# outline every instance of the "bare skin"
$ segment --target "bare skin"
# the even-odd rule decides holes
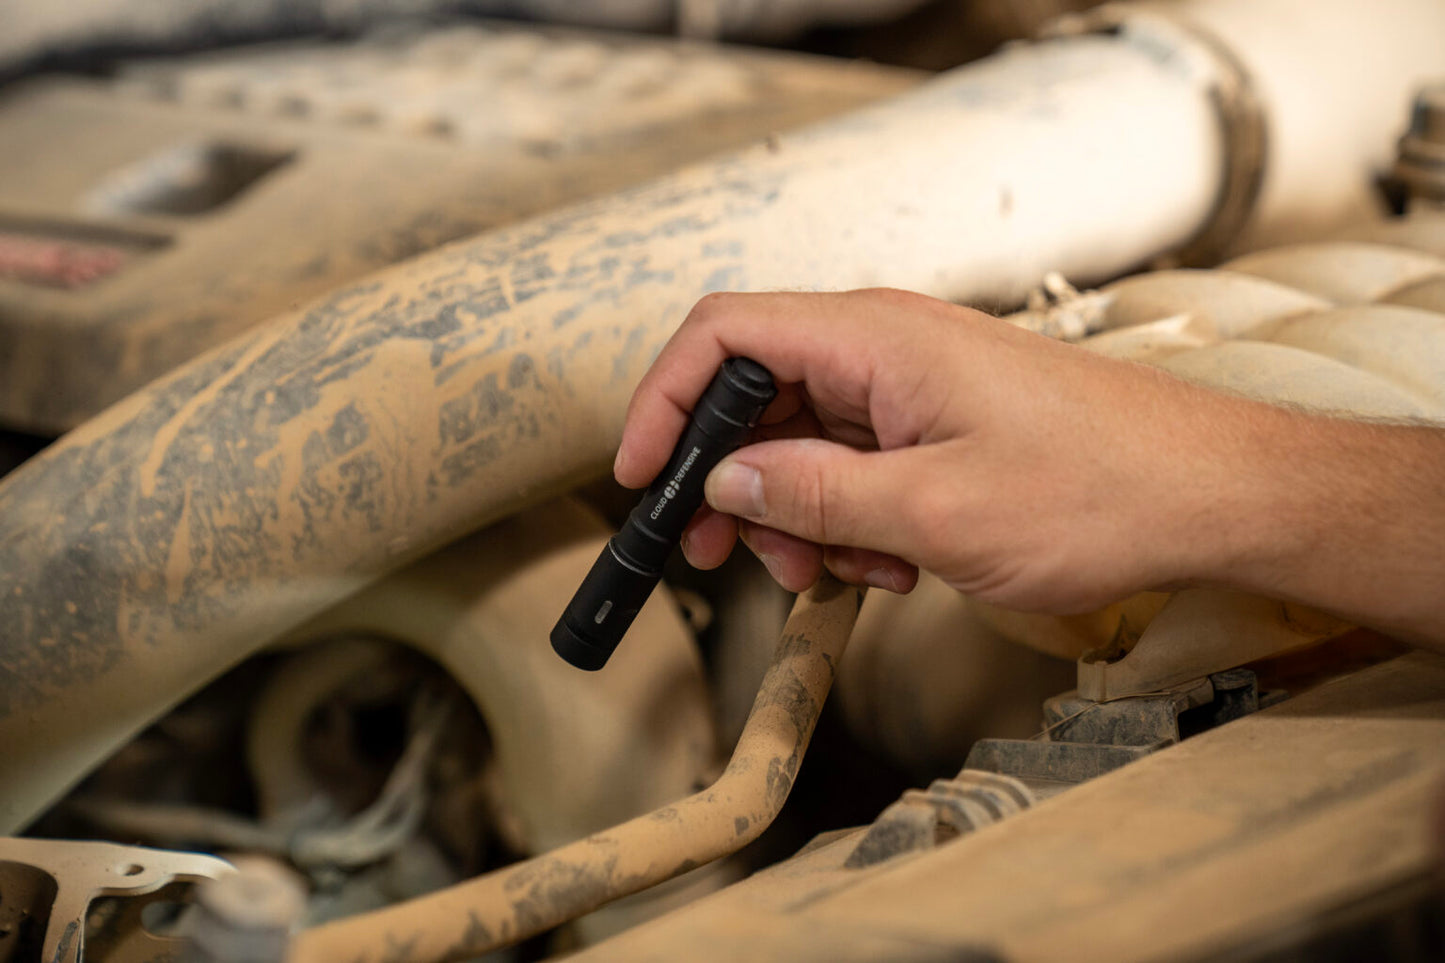
[[[981,313],[904,291],[873,290],[834,294],[715,294],[698,303],[641,382],[631,402],[614,472],[620,484],[641,488],[662,468],[698,396],[726,356],[744,355],[767,365],[780,383],[780,395],[765,415],[760,440],[727,458],[707,478],[707,501],[683,539],[688,561],[703,569],[722,564],[739,535],[789,591],[806,589],[825,567],[846,581],[907,593],[922,567],[971,596],[1015,609],[1063,614],[1092,610],[1142,590],[1196,583],[1226,586],[1309,604],[1435,647],[1445,647],[1445,430],[1370,424],[1306,414],[1208,391],[1151,368],[1110,359],[1027,332]]]

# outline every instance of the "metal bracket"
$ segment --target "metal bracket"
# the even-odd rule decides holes
[[[233,872],[233,867],[224,860],[211,856],[105,843],[0,837],[0,893],[7,901],[0,911],[15,912],[43,928],[40,958],[45,963],[82,963],[87,915],[93,899],[104,896],[140,897],[153,894],[173,883],[211,881]],[[142,955],[147,958],[174,954],[184,941],[158,936],[138,928],[132,947],[151,951]],[[14,879],[16,891],[29,892],[32,905],[17,908],[7,905]],[[17,941],[26,937],[18,923],[11,933]],[[8,936],[0,939],[0,950]]]
[[[1284,693],[1259,694],[1255,674],[1248,669],[1233,669],[1189,682],[1161,692],[1103,702],[1094,701],[1077,692],[1067,692],[1044,702],[1045,730],[1033,739],[984,739],[975,744],[965,763],[969,768],[1006,774],[1024,781],[1041,799],[1109,772],[1200,732],[1256,711],[1284,698]]]

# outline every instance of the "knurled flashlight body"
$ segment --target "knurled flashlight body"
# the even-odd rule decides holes
[[[562,658],[580,669],[597,671],[606,663],[660,579],[665,562],[679,543],[686,525],[704,501],[704,479],[722,458],[742,445],[777,391],[772,376],[765,368],[748,358],[729,358],[697,402],[688,425],[663,471],[656,477],[624,525],[603,550],[551,633],[551,645]]]

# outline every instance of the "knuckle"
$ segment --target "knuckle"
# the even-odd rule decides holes
[[[939,302],[935,299],[919,293],[891,287],[868,288],[858,293],[873,301],[879,308],[891,311],[902,311],[915,312],[922,309],[930,310]]]
[[[705,295],[698,300],[690,312],[685,323],[693,325],[707,325],[716,323],[732,313],[739,295],[731,292],[714,292]]]
[[[829,544],[830,533],[836,527],[830,518],[833,502],[828,493],[828,475],[818,464],[810,464],[793,474],[791,498],[799,528],[798,535],[824,545]]]
[[[884,304],[893,305],[915,303],[924,299],[923,295],[897,288],[887,286],[864,289],[860,293]]]
[[[916,546],[917,557],[923,561],[935,561],[947,557],[952,551],[959,504],[946,484],[934,482],[915,487],[901,508],[900,521],[906,538]]]

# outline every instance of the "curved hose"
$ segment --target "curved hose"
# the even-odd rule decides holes
[[[862,600],[862,591],[826,577],[800,598],[789,618],[745,729],[727,769],[712,786],[683,800],[548,853],[436,893],[381,910],[303,931],[296,939],[288,963],[327,963],[336,959],[369,963],[385,958],[389,947],[406,946],[405,957],[414,963],[468,958],[544,931],[616,899],[654,885],[741,848],[771,824],[789,794]]]

